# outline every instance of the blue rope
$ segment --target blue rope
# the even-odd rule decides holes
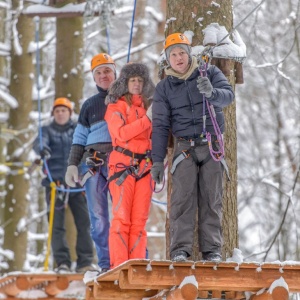
[[[153,198],[150,200],[154,203],[162,205],[167,205],[167,202],[162,202],[157,200]]]
[[[78,192],[85,191],[85,188],[75,189],[71,188],[73,189],[67,189],[56,186],[56,190],[66,192]],[[53,179],[50,172],[46,159],[43,159],[43,163],[47,173],[48,179],[49,177],[50,182],[53,182]]]
[[[111,51],[110,48],[110,43],[109,30],[108,26],[106,26],[106,30],[107,44],[107,50],[108,48],[107,52],[110,56]]]
[[[33,19],[35,19],[35,30],[36,52],[36,65],[37,79],[36,84],[37,88],[38,106],[38,112],[39,112],[38,116],[39,136],[39,143],[40,151],[42,151],[43,150],[42,137],[41,115],[41,108],[40,89],[39,83],[40,71],[40,65],[39,46],[39,17],[37,16]]]
[[[129,62],[130,58],[130,52],[132,39],[133,31],[134,23],[134,19],[136,8],[136,2],[138,1],[134,0],[134,6],[132,18],[131,27],[130,38],[129,43],[128,54],[127,59],[127,63]]]

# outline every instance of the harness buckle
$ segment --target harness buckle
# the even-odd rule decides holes
[[[87,157],[86,159],[86,163],[87,165],[96,166],[101,166],[105,164],[105,161],[103,159],[95,157]]]
[[[183,153],[184,158],[186,158],[190,157],[190,152],[187,150],[182,150],[182,155]]]

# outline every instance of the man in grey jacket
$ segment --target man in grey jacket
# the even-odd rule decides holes
[[[166,78],[157,84],[153,100],[153,115],[152,152],[153,166],[151,172],[153,180],[158,184],[162,181],[164,174],[164,161],[167,151],[168,138],[170,130],[175,138],[174,156],[171,170],[173,187],[170,210],[170,256],[173,261],[185,261],[192,254],[193,236],[195,224],[195,212],[198,207],[198,230],[199,250],[202,254],[202,260],[221,262],[221,249],[223,241],[221,225],[222,217],[222,182],[224,165],[222,137],[224,130],[224,117],[222,109],[233,101],[234,95],[232,88],[223,74],[216,66],[210,66],[200,71],[197,58],[192,56],[190,42],[183,33],[174,33],[167,37],[165,43],[165,52],[167,61],[170,66],[165,69]]]

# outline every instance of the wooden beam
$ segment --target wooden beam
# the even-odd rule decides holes
[[[124,270],[119,273],[119,277],[118,284],[119,285],[121,289],[157,289],[159,290],[164,289],[168,289],[171,287],[168,285],[164,285],[162,281],[160,284],[154,285],[152,283],[148,282],[144,282],[144,284],[142,285],[129,283],[128,276],[128,270]]]
[[[38,16],[42,18],[47,17],[66,18],[79,17],[83,17],[85,13],[85,11],[86,3],[76,4],[70,3],[62,7],[58,8],[57,8],[46,5],[37,4],[28,6],[23,12],[22,10],[22,14],[27,16],[28,17],[33,17]],[[89,16],[89,17],[102,15],[98,13],[100,12],[94,12],[93,15]]]
[[[51,281],[45,286],[45,290],[46,294],[53,296],[56,295],[62,291],[68,288],[69,284],[69,281],[67,277],[58,277],[57,280],[53,281]]]
[[[178,286],[186,276],[194,275],[198,283],[198,290],[225,291],[258,291],[259,289],[268,287],[278,278],[283,277],[288,285],[291,292],[296,292],[300,291],[300,266],[283,266],[276,264],[266,264],[262,265],[254,264],[243,264],[239,265],[235,263],[222,263],[218,264],[210,263],[195,263],[189,265],[188,263],[175,263],[171,265],[166,262],[151,262],[151,272],[146,265],[130,265],[128,268],[128,283],[137,286],[147,286],[148,289],[152,286]]]
[[[19,290],[26,290],[35,286],[45,281],[44,280],[38,277],[29,277],[21,276],[16,278],[16,284]]]
[[[94,289],[98,289],[97,290],[96,294],[95,291],[92,299],[106,300],[127,299],[140,299],[155,296],[158,292],[158,290],[133,289],[122,289],[117,285],[113,282],[102,282],[94,286]]]
[[[20,292],[31,289],[34,287],[40,286],[45,287],[45,291],[48,295],[53,296],[65,289],[69,286],[69,282],[75,280],[83,280],[83,274],[67,274],[45,273],[39,273],[35,274],[31,273],[14,273],[6,275],[0,278],[0,292],[5,294],[13,297],[17,296]]]
[[[10,296],[15,296],[21,292],[21,290],[17,287],[16,282],[16,280],[13,280],[9,282],[2,286],[1,287],[1,292],[2,292],[7,295]]]
[[[289,298],[289,293],[287,289],[281,286],[278,286],[273,289],[272,294],[273,300],[288,300]]]
[[[194,300],[196,299],[198,295],[198,291],[197,287],[194,284],[190,283],[186,283],[188,284],[184,284],[180,289],[181,293],[183,299],[188,300]]]

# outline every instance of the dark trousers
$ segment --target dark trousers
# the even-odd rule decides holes
[[[75,224],[77,231],[76,244],[77,264],[77,268],[79,268],[90,265],[93,259],[93,244],[90,235],[90,223],[86,200],[84,196],[81,192],[75,192],[77,193],[70,192],[68,196],[68,200],[66,204],[66,193],[58,191],[56,191],[56,196],[52,235],[52,239],[51,244],[54,258],[57,265],[65,264],[71,267],[71,260],[69,248],[66,241],[65,218],[65,207],[68,205],[73,215]],[[47,187],[46,190],[46,197],[48,209],[48,218],[50,211],[50,201],[51,189]]]
[[[221,163],[213,160],[212,158],[199,168],[196,163],[194,158],[191,156],[180,162],[177,166],[172,178],[173,189],[171,197],[170,218],[170,236],[171,240],[170,247],[170,252],[171,256],[179,250],[186,251],[190,256],[192,253],[196,212],[198,208],[198,230],[199,252],[220,252],[223,241],[221,223],[222,225],[222,210],[223,168]],[[204,160],[210,155],[208,145],[204,144],[195,147],[195,152],[196,158],[199,163]],[[190,149],[190,143],[185,141],[176,141],[175,146],[174,156],[179,155],[182,150]]]

